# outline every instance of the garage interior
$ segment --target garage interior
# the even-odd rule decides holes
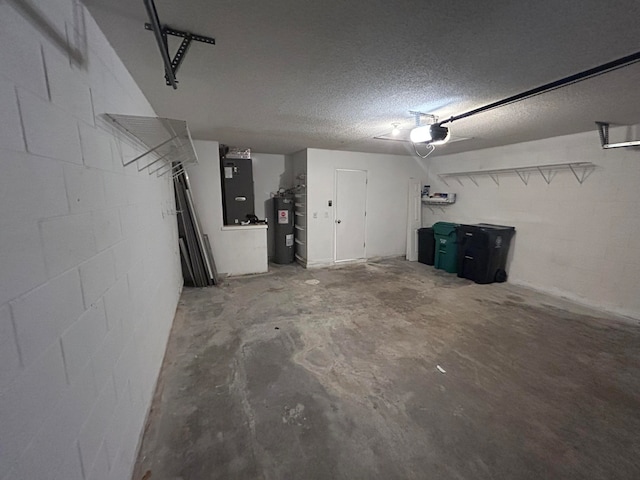
[[[0,200],[0,479],[85,479],[474,478],[640,479],[640,199],[640,89],[639,2],[470,2],[273,2],[10,0],[0,3]],[[483,285],[438,265],[442,239],[436,235],[436,267],[419,261],[419,229],[441,224],[514,226],[503,267],[506,278]],[[253,219],[247,226],[231,221],[225,203],[227,145],[251,154]],[[289,192],[295,205],[285,220],[297,228],[286,244],[296,261],[277,263],[280,250],[278,192]],[[165,68],[149,5],[157,8],[171,62],[186,36],[192,40],[172,71]],[[448,128],[449,142],[409,141],[412,130],[435,124]],[[202,250],[202,271],[213,286],[192,288],[197,272],[185,261],[194,245]],[[113,120],[134,122],[158,143],[155,148]],[[185,235],[185,212],[195,211],[195,236]],[[177,182],[188,179],[188,191],[176,200]]]

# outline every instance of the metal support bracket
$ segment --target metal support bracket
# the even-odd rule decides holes
[[[213,45],[215,45],[215,39],[213,38],[184,31],[174,29],[166,25],[160,24],[156,8],[153,0],[144,0],[144,3],[151,23],[145,23],[145,29],[154,32],[156,39],[163,61],[165,68],[165,79],[167,85],[177,89],[177,83],[176,74],[193,40]],[[169,35],[179,37],[183,39],[173,59],[170,60],[167,37]]]
[[[435,209],[439,209],[441,213],[445,213],[444,207],[442,206],[427,205],[427,207],[431,212],[431,213],[435,215],[436,213]]]
[[[550,184],[553,179],[555,175],[555,171],[550,169],[548,170],[546,176],[543,169],[539,167],[537,167],[537,169],[547,184]]]
[[[605,122],[595,122],[597,126],[600,139],[601,145],[603,149],[608,149],[624,147],[635,147],[640,146],[640,140],[636,140],[626,141],[614,143],[610,143],[609,138],[609,128],[610,124]]]
[[[581,185],[591,174],[595,170],[595,166],[575,166],[570,164],[569,167],[577,180]]]
[[[527,185],[529,180],[530,174],[529,172],[523,172],[519,170],[515,170],[516,173],[524,184]]]

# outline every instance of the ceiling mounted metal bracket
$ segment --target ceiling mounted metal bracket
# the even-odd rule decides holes
[[[615,148],[640,146],[640,140],[636,140],[626,141],[614,143],[610,143],[609,138],[609,128],[610,124],[605,122],[601,122],[595,121],[597,126],[600,139],[601,145],[603,149],[610,149]]]
[[[176,74],[193,40],[213,45],[215,45],[215,39],[213,38],[171,28],[166,25],[161,25],[158,16],[156,8],[153,0],[143,0],[145,6],[149,17],[150,23],[145,23],[145,29],[153,31],[164,63],[166,84],[173,87],[173,89],[177,89],[177,83]],[[167,36],[170,35],[178,37],[183,39],[173,59],[170,58],[169,54]]]
[[[410,113],[415,119],[415,126],[417,127],[422,125],[421,121],[422,117],[427,117],[428,121],[430,122],[426,124],[428,125],[437,123],[438,119],[438,117],[432,114],[422,112],[418,111],[409,111],[409,115]]]

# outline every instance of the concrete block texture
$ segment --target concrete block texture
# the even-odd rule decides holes
[[[44,62],[49,86],[49,91],[52,103],[58,106],[74,117],[92,125],[94,120],[90,89],[84,71],[72,66],[67,55],[64,55],[51,46],[45,45],[43,49]]]
[[[106,315],[105,317],[104,305],[101,300],[90,306],[86,312],[66,330],[61,339],[65,363],[65,367],[69,381],[73,383],[88,363],[92,353],[98,349],[107,332]]]
[[[11,221],[39,220],[68,214],[69,212],[62,165],[58,162],[25,153],[8,151],[3,149],[4,144],[0,144],[0,170],[2,174],[0,178],[0,220],[5,221]]]
[[[9,305],[5,304],[0,307],[0,392],[2,392],[5,386],[11,382],[19,372],[21,367],[20,357]]]
[[[34,154],[78,164],[82,163],[82,155],[77,124],[64,110],[30,93],[18,88],[18,97],[22,121],[24,126],[25,138],[28,151]]]
[[[27,10],[18,2],[0,2],[0,64],[0,220],[0,480],[47,479],[82,480],[129,479],[145,416],[148,409],[178,299],[179,259],[176,253],[176,216],[163,216],[163,207],[174,201],[171,182],[122,165],[121,140],[99,120],[104,112],[154,116],[153,110],[87,11],[79,0],[33,0]],[[150,303],[152,298],[162,298],[162,310]],[[143,350],[137,348],[134,337],[145,338]],[[130,278],[136,281],[136,289],[130,289]]]
[[[2,2],[0,6],[0,41],[2,45],[0,52],[0,65],[2,65],[2,71],[0,75],[15,85],[19,85],[23,88],[44,99],[48,98],[48,90],[42,57],[40,37],[20,14],[6,2]],[[1,115],[5,115],[4,109]]]
[[[32,365],[24,370],[3,393],[0,405],[0,430],[2,434],[0,454],[0,478],[9,479],[5,474],[22,455],[27,453],[26,449],[31,441],[37,439],[36,435],[43,422],[51,411],[51,405],[56,405],[59,397],[67,386],[61,349],[59,343],[55,343]]]
[[[23,363],[27,366],[34,362],[50,345],[57,342],[59,337],[84,311],[80,281],[78,271],[74,269],[46,283],[40,287],[11,302],[16,331]]]
[[[13,83],[0,79],[0,109],[3,113],[0,131],[0,145],[5,149],[20,151],[25,151],[25,146],[18,107],[16,91]]]
[[[0,271],[2,275],[0,283],[0,305],[36,287],[46,281],[47,277],[43,250],[36,222],[13,221],[9,219],[0,218]]]
[[[87,308],[99,299],[115,281],[115,271],[112,250],[107,250],[92,258],[79,267],[85,306]]]
[[[76,215],[69,215],[51,218],[41,222],[40,227],[47,269],[49,276],[54,276],[76,266],[95,255],[97,251],[93,228],[92,215],[88,213]]]

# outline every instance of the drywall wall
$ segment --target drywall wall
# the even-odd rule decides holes
[[[31,2],[35,9],[28,15],[15,6],[22,2],[1,2],[0,16],[0,179],[0,478],[9,480],[38,479],[130,479],[138,443],[156,383],[182,282],[177,246],[177,232],[172,185],[168,179],[137,172],[135,164],[123,169],[122,157],[131,158],[135,151],[102,128],[99,115],[105,112],[154,116],[153,110],[82,4],[69,0]]]
[[[634,148],[602,150],[595,129],[591,132],[429,159],[429,176],[433,191],[455,191],[458,195],[456,204],[444,208],[444,213],[423,208],[424,226],[440,220],[468,223],[482,222],[515,226],[517,231],[512,247],[509,269],[510,281],[571,298],[588,305],[640,318],[640,215],[640,197],[637,192],[640,181],[640,153]],[[440,173],[558,163],[584,160],[599,165],[581,186],[570,171],[559,172],[548,185],[540,174],[532,174],[526,186],[516,174],[499,176],[499,186],[490,177],[476,177],[477,186],[467,179],[462,179],[463,187],[454,180],[448,181],[450,187],[443,185],[436,176]],[[640,136],[640,129],[616,129],[611,132],[612,141]]]
[[[271,198],[271,194],[275,192],[281,187],[286,189],[292,186],[292,180],[291,172],[286,169],[286,157],[283,155],[252,153],[254,184],[255,206],[255,213],[260,219],[267,218],[270,228],[268,230],[268,254],[271,259],[274,254],[274,229],[275,221],[273,205]]]
[[[198,157],[198,163],[189,165],[187,169],[194,198],[194,204],[204,234],[208,233],[217,270],[220,274],[237,275],[266,272],[268,268],[267,249],[267,229],[252,229],[224,228],[223,217],[221,181],[220,176],[219,145],[216,141],[193,141]]]
[[[368,174],[366,236],[366,258],[400,255],[406,254],[407,208],[409,178],[424,178],[426,174],[422,164],[412,157],[312,149],[307,149],[307,185],[308,241],[307,266],[330,265],[334,263],[334,208],[327,205],[329,200],[335,201],[335,169],[355,169],[366,170]]]

